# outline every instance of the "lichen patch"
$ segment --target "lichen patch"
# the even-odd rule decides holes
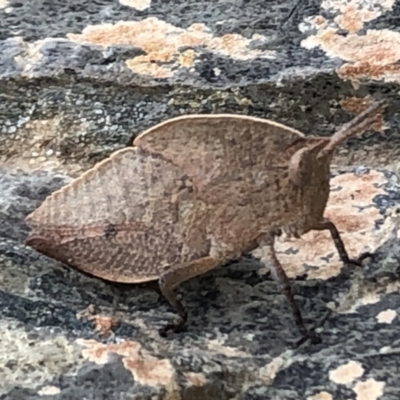
[[[351,33],[355,33],[362,29],[365,23],[373,20],[377,18],[381,13],[376,9],[370,9],[360,8],[356,1],[352,1],[352,2],[341,8],[342,13],[335,18],[335,21],[341,28],[346,30]]]
[[[113,333],[112,330],[117,324],[117,321],[113,317],[101,315],[96,312],[94,305],[90,304],[88,307],[76,314],[78,320],[85,318],[90,321],[95,325],[95,330],[105,336],[109,336]]]
[[[251,356],[249,354],[238,349],[233,347],[224,345],[220,340],[216,339],[215,340],[211,340],[209,341],[207,346],[209,350],[217,353],[222,354],[228,357],[247,357]]]
[[[392,323],[397,314],[397,312],[396,311],[392,309],[387,309],[389,310],[381,311],[376,317],[377,321],[380,323],[384,323],[388,324]]]
[[[138,342],[128,341],[116,344],[103,344],[93,340],[78,339],[78,344],[84,347],[82,355],[89,360],[98,364],[104,364],[108,362],[110,352],[121,356],[125,368],[131,372],[134,379],[141,384],[153,386],[162,385],[171,388],[176,387],[175,376],[175,371],[168,359],[160,359],[156,358],[147,352]]]
[[[271,384],[275,378],[277,374],[281,369],[284,363],[284,359],[281,357],[275,357],[271,362],[264,366],[260,368],[259,373],[260,380],[265,384]]]
[[[360,289],[359,285],[355,284],[352,288],[351,292],[349,293],[347,297],[351,297],[356,300],[354,300],[350,308],[339,310],[337,309],[338,312],[347,313],[355,313],[359,307],[378,303],[382,297],[376,293],[368,293],[364,294],[360,293]],[[343,305],[345,306],[346,301],[342,301]]]
[[[399,46],[400,40],[400,33],[386,29],[382,30],[368,30],[365,35],[350,34],[346,36],[339,35],[336,29],[330,27],[307,39],[302,44],[309,48],[319,47],[327,53],[331,58],[338,57],[349,62],[355,62],[368,61],[371,65],[382,66],[394,63],[400,59],[400,50]]]
[[[371,378],[367,380],[362,382],[357,382],[353,389],[357,396],[355,400],[378,400],[383,394],[383,390],[385,386],[385,382],[379,381]]]
[[[180,54],[179,58],[179,62],[181,66],[186,67],[191,67],[194,63],[196,58],[196,54],[197,54],[194,50],[190,49],[189,49]]]
[[[356,204],[357,207],[371,205],[374,197],[383,193],[383,189],[379,187],[387,181],[383,173],[372,169],[369,173],[359,175],[352,173],[347,173],[338,175],[331,180],[331,190],[328,203],[329,207],[341,206],[345,202],[352,201],[355,203],[350,206],[352,209]]]
[[[94,315],[87,318],[94,323],[96,331],[97,331],[106,336],[108,336],[112,334],[112,328],[116,327],[117,322],[112,317],[99,315]]]
[[[360,363],[355,361],[350,361],[346,364],[342,365],[335,369],[329,372],[329,379],[337,384],[344,384],[342,385],[348,384],[352,382],[356,379],[361,377],[364,373],[364,370]]]
[[[196,387],[200,387],[204,386],[207,382],[207,379],[204,373],[202,373],[186,372],[188,373],[184,373],[184,375],[189,385],[189,386]]]
[[[135,10],[143,11],[148,8],[149,8],[151,4],[151,0],[119,0],[120,4],[131,7],[137,9]]]
[[[356,5],[358,9],[359,8],[368,6],[368,7],[372,8],[380,6],[383,10],[388,10],[392,8],[396,0],[374,0],[367,2],[360,0],[323,0],[321,4],[321,8],[327,10],[333,11],[336,10],[342,12],[347,8],[348,4]]]
[[[342,59],[346,62],[338,68],[337,73],[341,78],[350,80],[356,84],[359,79],[365,78],[388,81],[398,81],[400,74],[399,66],[395,63],[400,59],[400,33],[387,29],[377,30],[371,29],[362,34],[359,33],[364,27],[365,22],[372,21],[393,8],[394,0],[387,0],[382,2],[372,1],[367,3],[361,0],[352,0],[348,2],[341,0],[327,0],[322,3],[322,8],[336,14],[333,20],[326,20],[319,26],[316,22],[320,16],[313,16],[303,23],[305,31],[307,27],[317,29],[317,33],[311,35],[302,41],[302,46],[309,49],[320,47],[329,57]],[[349,33],[343,36],[339,30],[345,30]]]
[[[45,386],[37,392],[41,396],[54,396],[60,394],[61,392],[60,388],[55,386]]]
[[[340,28],[348,30],[350,33],[358,31],[363,28],[365,22],[371,21],[377,18],[387,11],[390,11],[393,7],[395,0],[386,0],[382,1],[378,0],[374,0],[367,2],[363,0],[324,0],[321,4],[321,9],[323,9],[338,14],[334,20]]]
[[[180,67],[191,67],[196,60],[196,52],[188,47],[202,46],[209,51],[241,60],[248,60],[258,57],[274,58],[275,52],[271,51],[254,50],[249,47],[250,40],[238,34],[228,34],[218,37],[214,36],[204,24],[196,23],[186,29],[180,28],[154,17],[150,17],[140,21],[120,21],[115,24],[106,24],[89,26],[85,28],[81,34],[68,34],[67,37],[71,40],[78,43],[93,44],[104,46],[119,45],[138,47],[144,50],[148,54],[135,57],[126,61],[126,65],[134,72],[159,77],[167,77],[173,75],[173,70]]]
[[[333,399],[332,395],[329,392],[323,391],[320,392],[315,394],[315,395],[307,397],[307,400],[333,400]]]
[[[341,66],[338,70],[338,75],[344,79],[348,79],[353,81],[357,81],[361,79],[368,78],[378,80],[383,80],[387,82],[398,82],[400,79],[400,66],[396,64],[392,65],[380,65],[382,66],[375,65],[367,61],[361,61],[353,64],[345,64]]]

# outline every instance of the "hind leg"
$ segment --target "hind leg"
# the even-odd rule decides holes
[[[176,332],[181,331],[187,320],[187,313],[184,307],[175,294],[174,289],[179,285],[185,281],[196,276],[203,274],[208,271],[213,269],[222,264],[225,261],[209,257],[203,257],[203,258],[169,268],[170,269],[163,273],[159,280],[159,285],[162,293],[168,301],[177,311],[179,315],[179,319],[174,323],[168,324],[160,330],[160,334],[164,337],[169,330]]]

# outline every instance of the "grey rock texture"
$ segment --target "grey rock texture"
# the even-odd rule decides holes
[[[397,176],[399,149],[399,116],[400,4],[393,1],[336,0],[291,2],[230,0],[189,1],[122,0],[85,2],[0,0],[0,399],[195,399],[281,400],[399,399],[400,386],[397,380],[399,365],[399,246],[396,208],[400,198],[400,183]],[[98,280],[43,256],[23,245],[27,230],[22,219],[50,193],[115,150],[130,144],[136,135],[156,123],[181,114],[221,112],[247,114],[277,120],[309,134],[329,135],[362,108],[369,96],[388,99],[389,106],[384,117],[387,128],[383,135],[373,130],[349,141],[336,156],[328,215],[337,222],[350,253],[354,256],[367,249],[376,255],[359,269],[341,266],[328,238],[320,233],[276,246],[287,273],[294,281],[294,292],[308,324],[319,324],[323,344],[292,349],[298,335],[284,297],[256,258],[246,257],[181,285],[180,290],[191,317],[186,332],[163,340],[156,330],[175,316],[153,284],[124,286]],[[333,313],[324,321],[327,309]]]
[[[399,396],[395,372],[398,367],[398,314],[400,310],[398,264],[397,213],[392,213],[400,199],[400,182],[393,172],[359,167],[337,171],[333,179],[332,198],[327,212],[345,233],[343,237],[351,254],[377,250],[364,269],[342,267],[328,239],[319,233],[309,234],[297,242],[281,242],[277,247],[281,259],[294,281],[294,292],[308,323],[318,327],[324,343],[315,346],[308,344],[294,348],[298,333],[284,297],[256,259],[244,258],[185,283],[179,290],[190,313],[189,325],[184,333],[161,338],[156,330],[175,316],[154,284],[114,285],[91,277],[39,254],[22,244],[26,235],[23,224],[14,222],[34,208],[47,191],[60,187],[63,178],[43,173],[3,173],[0,188],[6,195],[1,206],[0,273],[1,347],[0,390],[3,399],[76,399],[84,397],[91,399],[171,399],[218,399],[222,398],[261,399],[323,398],[321,392],[329,393],[334,398],[362,398],[362,392],[386,393],[384,398],[393,399]],[[328,309],[333,313],[324,321]]]
[[[0,79],[1,113],[0,160],[39,166],[62,163],[73,175],[80,172],[127,143],[142,130],[169,117],[189,113],[225,112],[255,115],[276,120],[311,134],[330,135],[336,125],[346,121],[368,94],[390,99],[391,127],[390,144],[376,133],[366,133],[361,141],[352,141],[343,149],[340,163],[367,161],[377,166],[389,156],[398,157],[398,90],[399,6],[394,1],[365,3],[354,0],[348,5],[343,1],[300,1],[294,13],[290,13],[296,2],[263,1],[181,1],[170,3],[162,0],[149,2],[132,0],[130,7],[116,1],[96,1],[87,6],[78,1],[60,2],[23,2],[3,0],[0,10]]]

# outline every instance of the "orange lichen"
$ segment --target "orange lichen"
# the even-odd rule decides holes
[[[95,315],[88,318],[88,319],[95,324],[95,330],[106,336],[109,336],[112,332],[112,328],[116,326],[117,325],[117,321],[115,321],[112,317],[97,315]]]
[[[168,359],[159,359],[154,357],[145,350],[142,347],[138,342],[128,341],[116,344],[104,344],[91,340],[78,339],[78,344],[86,348],[82,352],[83,356],[93,362],[99,364],[103,364],[107,363],[109,353],[114,353],[121,356],[125,368],[131,372],[135,380],[141,384],[150,386],[163,385],[169,387],[174,387],[176,383],[175,380],[175,371]]]
[[[383,11],[392,9],[394,4],[396,0],[373,0],[369,2],[365,2],[364,0],[324,0],[321,4],[321,8],[328,10],[328,9],[340,11],[342,13],[344,12],[349,4],[353,5],[360,10],[365,9],[365,7],[369,7],[369,9],[375,10],[380,13],[377,15],[380,16]]]
[[[180,54],[179,58],[179,62],[181,66],[186,67],[190,67],[193,65],[196,58],[196,52],[190,49]]]
[[[106,336],[109,336],[112,332],[112,328],[117,325],[117,321],[111,317],[107,316],[97,315],[95,312],[95,307],[91,304],[85,309],[78,313],[77,314],[77,320],[85,318],[94,323],[96,331],[97,331]]]
[[[342,205],[352,201],[353,204],[349,205],[350,210],[355,203],[358,207],[363,206],[372,205],[373,198],[380,194],[383,194],[383,188],[377,187],[385,182],[385,177],[383,173],[373,170],[367,174],[357,175],[351,173],[341,174],[332,179],[331,184],[331,190],[327,207],[327,211],[336,207],[342,207]]]
[[[338,57],[346,61],[352,62],[367,61],[372,65],[383,66],[397,62],[400,58],[400,33],[391,31],[387,29],[381,30],[368,30],[366,34],[362,36],[354,34],[344,36],[337,34],[337,30],[333,28],[328,28],[315,35],[308,38],[303,41],[303,45],[309,48],[319,46],[331,57]]]
[[[361,377],[364,373],[364,369],[360,363],[355,361],[349,361],[347,364],[339,366],[337,369],[329,371],[329,379],[338,384],[347,384],[352,382],[356,379]]]
[[[271,51],[252,50],[248,46],[250,40],[238,34],[229,34],[219,37],[213,35],[204,24],[196,23],[186,29],[180,28],[154,17],[150,17],[140,21],[120,21],[115,24],[105,24],[86,27],[81,34],[66,34],[69,39],[78,43],[87,43],[105,46],[118,45],[125,45],[139,47],[148,54],[136,57],[126,62],[128,67],[138,73],[164,77],[172,75],[172,66],[176,64],[185,66],[192,65],[196,55],[194,51],[182,55],[180,48],[188,47],[201,46],[208,50],[226,55],[236,59],[247,60],[257,57],[272,57],[275,53]],[[161,63],[173,65],[159,65]],[[185,58],[182,64],[182,57]],[[159,64],[152,64],[157,61]]]
[[[380,301],[381,297],[379,294],[375,293],[371,293],[361,294],[358,292],[355,300],[351,306],[343,312],[347,313],[353,313],[357,312],[358,308],[364,306],[378,303]]]
[[[205,386],[204,385],[208,382],[204,373],[200,373],[188,372],[186,373],[184,373],[184,375],[187,381],[190,386],[199,387]]]
[[[376,380],[371,378],[363,382],[359,382],[354,386],[353,390],[357,395],[356,400],[378,400],[383,394],[383,390],[385,386],[385,382]]]
[[[339,102],[340,105],[345,111],[355,115],[359,114],[370,106],[374,101],[373,99],[363,98],[351,97],[342,98]]]
[[[358,7],[357,1],[354,1],[349,4],[343,7],[342,14],[337,16],[335,19],[335,21],[341,28],[346,30],[351,33],[355,33],[362,29],[364,25],[364,23],[372,20],[378,17],[381,13],[377,10],[371,10],[365,9]]]
[[[307,397],[307,400],[333,400],[333,398],[331,394],[325,391],[322,391],[310,397]]]
[[[140,11],[142,11],[148,8],[151,4],[151,0],[119,0],[120,4],[134,8]]]
[[[388,309],[388,310],[383,311],[378,314],[377,317],[376,317],[379,323],[385,323],[389,324],[393,321],[397,314],[397,312],[396,311],[392,309]]]
[[[321,26],[326,23],[326,19],[323,17],[319,15],[314,18],[314,24],[317,26]]]
[[[259,378],[263,384],[267,384],[268,385],[272,383],[278,373],[282,368],[284,364],[284,359],[281,357],[277,357],[273,359],[272,360],[272,361],[267,364],[259,369]]]
[[[396,64],[392,64],[381,66],[375,65],[366,61],[361,62],[357,62],[353,64],[349,64],[347,63],[341,66],[338,70],[338,74],[341,78],[353,80],[357,80],[365,78],[372,78],[376,80],[385,80],[389,82],[396,82],[400,80],[400,66]]]
[[[400,58],[400,33],[386,29],[380,30],[368,30],[366,34],[357,34],[364,27],[364,23],[378,18],[383,12],[391,10],[394,4],[394,0],[379,1],[373,1],[367,4],[360,0],[326,0],[321,3],[321,8],[339,12],[333,21],[326,21],[320,26],[314,23],[317,33],[302,41],[302,46],[309,48],[320,47],[329,56],[333,58],[340,58],[347,62],[337,69],[338,74],[341,78],[350,80],[356,85],[361,78],[370,78],[396,82],[399,78],[399,69],[395,64]],[[338,33],[338,28],[346,30],[350,33],[345,36]],[[319,17],[315,15],[314,22]]]
[[[61,392],[60,388],[53,386],[48,385],[50,386],[45,386],[41,388],[38,392],[39,395],[42,396],[55,396],[60,394]]]
[[[358,17],[361,20],[366,22],[377,18],[382,15],[383,12],[388,11],[392,9],[395,2],[395,0],[374,0],[367,2],[363,0],[324,0],[321,4],[321,9],[329,10],[332,12],[338,12],[343,15],[345,20],[349,19],[353,19]],[[340,26],[343,28],[345,26]]]

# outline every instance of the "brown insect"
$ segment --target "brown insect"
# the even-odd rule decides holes
[[[330,164],[335,149],[349,137],[368,128],[379,116],[373,114],[383,105],[383,101],[375,103],[330,137],[307,137],[295,130],[272,121],[251,117],[225,114],[217,115],[193,115],[170,119],[146,131],[135,139],[134,146],[119,150],[72,182],[49,196],[40,207],[26,218],[26,223],[32,230],[26,243],[46,255],[76,267],[86,272],[110,281],[136,283],[158,279],[162,293],[180,315],[179,321],[165,326],[163,333],[170,329],[180,331],[187,320],[187,313],[173,290],[181,283],[262,246],[262,261],[270,267],[273,276],[280,284],[291,305],[296,323],[303,337],[318,343],[319,337],[305,327],[300,311],[293,297],[288,279],[274,252],[274,238],[284,232],[289,236],[297,237],[311,230],[330,230],[342,262],[360,265],[360,259],[350,260],[335,225],[323,216],[330,190]]]

